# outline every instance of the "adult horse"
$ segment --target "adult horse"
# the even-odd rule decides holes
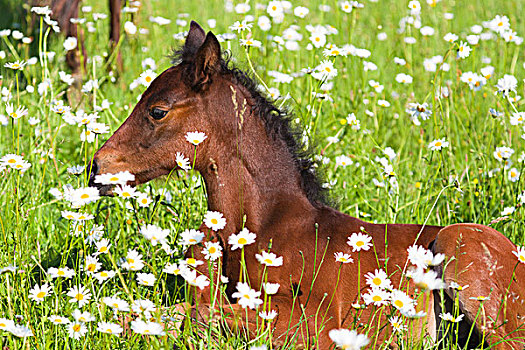
[[[404,224],[371,224],[338,212],[324,203],[322,189],[309,159],[301,153],[301,146],[290,126],[289,118],[258,92],[256,85],[246,74],[223,59],[219,42],[210,31],[207,35],[198,24],[192,22],[185,44],[176,57],[177,64],[158,76],[144,93],[130,116],[96,153],[92,162],[91,185],[96,174],[129,171],[135,175],[134,186],[165,174],[178,167],[174,156],[178,151],[189,157],[205,180],[209,210],[222,212],[227,222],[224,228],[216,232],[200,227],[213,240],[220,241],[224,249],[222,272],[230,280],[226,292],[233,304],[227,308],[233,312],[239,308],[231,297],[239,278],[241,251],[228,248],[228,237],[245,227],[258,235],[256,243],[245,247],[244,253],[250,286],[260,288],[262,269],[254,255],[268,249],[283,257],[282,267],[268,269],[268,282],[280,282],[281,288],[272,298],[272,305],[279,313],[273,324],[275,345],[281,345],[293,335],[299,344],[326,349],[330,347],[329,330],[336,328],[354,328],[378,335],[380,340],[388,337],[387,331],[371,308],[355,310],[364,289],[365,273],[383,266],[388,272],[394,285],[398,285],[406,266],[408,246],[417,244],[456,259],[445,269],[440,267],[445,281],[471,286],[458,291],[448,287],[442,305],[449,310],[457,295],[460,309],[465,313],[465,324],[459,333],[460,343],[489,343],[503,348],[520,346],[512,339],[524,336],[521,317],[525,311],[520,299],[525,289],[525,269],[511,253],[516,248],[506,237],[488,227],[472,224],[453,225],[445,227]],[[359,252],[359,263],[341,265],[332,258],[336,252],[352,253],[346,238],[354,232],[363,232],[373,237],[374,249]],[[427,311],[427,320],[415,322],[425,328],[414,333],[438,337],[441,328],[433,306],[440,310],[441,301],[429,293],[427,303],[420,303],[417,309]],[[208,138],[196,148],[185,139],[186,132],[202,131]],[[491,296],[483,305],[483,316],[479,315],[480,302],[470,297]],[[246,326],[255,322],[257,314],[250,309]],[[200,294],[200,303],[210,302],[209,291]],[[100,187],[102,194],[111,194],[111,187]],[[188,255],[202,257],[200,250],[190,251]],[[206,267],[199,270],[204,274],[209,274]],[[318,336],[317,342],[312,344],[312,338]],[[475,329],[470,335],[471,323]]]

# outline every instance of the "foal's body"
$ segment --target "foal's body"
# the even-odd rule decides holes
[[[252,288],[259,289],[263,267],[255,260],[255,254],[269,248],[284,259],[282,267],[268,267],[268,281],[281,283],[279,291],[272,299],[272,307],[278,311],[278,318],[271,324],[275,327],[274,342],[278,345],[293,337],[300,344],[326,349],[332,344],[327,335],[332,328],[348,327],[372,334],[378,329],[378,342],[388,339],[391,334],[384,314],[372,314],[373,307],[358,311],[351,305],[361,301],[358,296],[366,290],[364,274],[383,267],[391,277],[394,286],[398,287],[403,272],[407,267],[407,247],[416,244],[429,248],[434,240],[434,250],[457,258],[457,268],[444,270],[446,281],[472,285],[459,294],[460,306],[469,321],[481,326],[476,316],[479,304],[469,302],[472,293],[491,295],[495,306],[505,293],[510,277],[507,272],[491,277],[487,265],[469,265],[470,260],[483,259],[484,247],[492,253],[490,259],[502,262],[507,270],[514,266],[511,252],[515,247],[505,237],[488,227],[472,225],[442,227],[398,224],[380,225],[368,223],[341,213],[323,204],[321,187],[312,172],[311,162],[299,156],[297,142],[281,112],[256,91],[254,83],[222,60],[219,44],[213,34],[206,35],[193,21],[186,42],[179,56],[181,62],[158,76],[144,94],[131,115],[94,156],[93,173],[114,173],[127,170],[136,175],[136,183],[144,183],[175,168],[175,152],[181,152],[188,156],[205,180],[209,210],[222,212],[227,221],[226,227],[218,232],[206,231],[209,239],[220,241],[224,249],[222,273],[229,278],[227,293],[231,297],[239,277],[241,252],[228,248],[228,237],[245,227],[257,234],[256,243],[245,247],[246,266]],[[425,329],[416,330],[413,334],[435,336],[438,319],[435,315],[433,294],[427,294],[418,301],[418,310],[427,312],[428,317],[416,322]],[[505,317],[513,320],[486,337],[485,341],[494,343],[522,323],[518,317],[524,306],[516,302],[512,309],[506,308]],[[354,253],[347,243],[348,236],[355,232],[365,232],[373,238],[374,249]],[[197,157],[193,161],[194,147],[183,138],[187,131],[204,131],[208,138],[197,147]],[[523,267],[519,265],[516,270],[517,281],[510,289],[519,296],[524,294],[520,288],[525,281]],[[342,265],[333,259],[336,252],[351,253],[355,263]],[[460,252],[454,249],[462,233],[467,241]],[[479,274],[484,274],[490,283],[476,285]],[[200,293],[201,305],[209,300],[209,291]],[[255,311],[249,311],[249,322],[255,322],[257,315]],[[497,313],[491,305],[489,314],[495,321]],[[187,253],[199,257],[200,248]],[[454,297],[452,291],[447,290],[447,300]],[[318,335],[320,341],[315,344],[311,340]],[[201,268],[202,273],[208,274],[207,268]],[[361,272],[358,277],[358,258]],[[503,315],[495,324],[500,325]],[[239,310],[235,304],[230,309]]]
[[[271,246],[271,251],[283,256],[283,263],[281,267],[268,268],[268,281],[282,283],[279,292],[272,299],[272,307],[278,311],[278,319],[271,324],[275,327],[275,344],[280,345],[295,334],[295,340],[305,345],[316,345],[321,349],[327,349],[331,343],[327,336],[327,330],[346,327],[374,333],[377,326],[385,327],[385,319],[376,317],[374,323],[364,327],[371,320],[370,307],[360,312],[355,308],[359,295],[367,289],[364,274],[385,267],[395,286],[399,285],[401,273],[406,268],[407,248],[415,243],[428,247],[441,228],[436,226],[404,225],[396,224],[388,225],[372,224],[343,214],[327,206],[313,207],[300,196],[295,196],[287,203],[277,203],[267,208],[268,214],[261,217],[261,226],[248,219],[254,216],[247,213],[246,226],[258,234],[256,244],[245,247],[248,274],[252,288],[259,289],[263,267],[254,261],[253,256]],[[341,252],[351,253],[351,249],[346,242],[351,232],[366,232],[372,236],[375,249],[359,252],[359,258],[361,265],[360,292],[358,292],[358,253],[352,253],[354,263],[342,264],[334,260],[334,253]],[[239,277],[241,255],[239,251],[227,251],[222,269],[230,281],[227,292],[230,296]],[[422,300],[419,310],[427,306],[425,311],[431,316],[424,322],[429,322],[434,326],[429,328],[430,336],[435,337],[435,323],[431,300]],[[219,241],[226,242],[228,234],[240,231],[240,224],[233,223],[219,233]],[[392,333],[385,328],[379,338],[379,343]],[[209,291],[203,291],[203,301],[208,302]],[[187,254],[199,256],[198,249]],[[289,315],[296,295],[293,315]],[[296,204],[301,201],[305,204],[301,209]],[[312,340],[320,335],[319,344]],[[301,324],[300,330],[292,326]],[[201,272],[208,273],[204,267]],[[303,304],[305,312],[300,311]],[[389,259],[385,260],[385,251]]]

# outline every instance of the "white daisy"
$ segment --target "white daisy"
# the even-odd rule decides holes
[[[329,331],[329,336],[332,341],[337,345],[335,346],[343,349],[347,349],[358,350],[366,346],[370,342],[366,335],[358,334],[355,330],[343,329],[333,329]]]
[[[226,225],[226,220],[223,215],[222,213],[215,211],[209,211],[205,214],[204,219],[204,224],[209,228],[215,231],[222,230]]]
[[[229,236],[228,240],[228,244],[232,245],[231,251],[232,250],[240,249],[242,248],[246,245],[248,245],[254,243],[256,238],[256,234],[249,231],[248,230],[247,228],[243,228],[238,234],[233,234]]]
[[[261,254],[257,254],[255,255],[257,260],[263,265],[275,267],[280,266],[283,264],[283,257],[277,257],[276,254],[267,252],[262,250]]]
[[[348,245],[352,248],[354,252],[363,250],[368,251],[372,245],[371,240],[373,239],[368,235],[360,232],[358,233],[353,233],[349,238],[347,242]]]
[[[203,142],[207,137],[205,133],[196,131],[194,132],[187,132],[185,137],[187,141],[196,146]]]
[[[248,308],[255,309],[264,302],[258,297],[261,295],[261,292],[251,289],[247,283],[237,282],[237,291],[231,295],[233,296],[231,297],[239,299],[238,302],[243,308],[250,307]]]

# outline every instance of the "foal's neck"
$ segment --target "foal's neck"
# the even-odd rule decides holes
[[[301,175],[288,148],[283,140],[269,136],[266,130],[264,123],[253,110],[246,110],[242,128],[236,132],[236,136],[226,141],[223,150],[218,150],[208,157],[207,164],[201,171],[206,183],[208,195],[208,209],[223,213],[227,220],[227,225],[223,232],[227,235],[238,232],[245,224],[248,229],[255,232],[260,232],[277,218],[281,220],[285,218],[289,208],[293,207],[295,213],[299,212],[310,213],[314,209],[301,185]]]

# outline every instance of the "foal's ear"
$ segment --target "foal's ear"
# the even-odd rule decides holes
[[[204,42],[197,52],[194,61],[195,66],[194,77],[194,85],[202,85],[208,82],[210,76],[219,70],[221,57],[221,49],[220,44],[215,36],[212,32],[208,32],[204,41]]]
[[[183,61],[188,61],[192,59],[198,50],[204,42],[206,37],[206,33],[200,25],[194,21],[191,21],[189,32],[188,32],[184,46],[184,51],[183,49],[184,54]]]

